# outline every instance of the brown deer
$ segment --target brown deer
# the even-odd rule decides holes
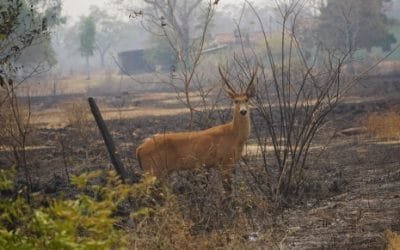
[[[136,150],[136,155],[140,166],[144,171],[152,174],[159,178],[164,177],[173,171],[180,170],[186,170],[200,167],[204,168],[219,167],[223,180],[223,188],[229,195],[231,191],[230,171],[234,163],[238,162],[242,154],[243,147],[250,134],[250,116],[248,100],[255,95],[254,79],[257,73],[257,66],[253,72],[249,83],[245,91],[238,94],[230,84],[220,68],[219,72],[226,87],[225,89],[230,98],[234,101],[233,112],[233,118],[231,122],[200,131],[157,134],[150,138],[147,138]]]

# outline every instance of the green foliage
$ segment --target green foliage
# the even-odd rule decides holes
[[[83,17],[80,22],[80,30],[79,34],[80,40],[80,46],[79,50],[82,56],[87,58],[88,57],[93,56],[95,49],[96,29],[96,25],[92,17],[90,16],[86,16],[88,17]]]
[[[4,169],[0,169],[0,192],[6,190],[11,189],[13,184],[11,180],[13,175],[12,173],[14,172],[10,171],[5,171]]]
[[[122,184],[115,172],[107,172],[104,178],[104,172],[97,171],[73,177],[72,182],[80,193],[73,199],[50,199],[47,206],[43,205],[35,208],[28,206],[25,200],[18,195],[9,197],[1,196],[0,201],[0,245],[6,249],[105,249],[126,247],[128,243],[126,232],[116,227],[121,217],[114,215],[120,204],[130,198],[138,200],[145,199],[153,199],[155,191],[159,196],[158,189],[154,188],[155,177],[145,176],[142,182],[134,185]],[[8,171],[0,170],[0,192],[12,189],[12,174]],[[139,207],[136,212],[132,212],[133,219],[147,215],[150,208]],[[95,184],[102,182],[102,177],[105,183]]]

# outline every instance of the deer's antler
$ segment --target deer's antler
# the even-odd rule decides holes
[[[258,68],[258,66],[256,65],[253,70],[251,77],[251,79],[248,85],[247,84],[246,92],[245,92],[249,97],[253,97],[255,94],[255,87],[253,83],[254,83],[254,80],[257,74]]]
[[[222,79],[229,90],[231,93],[236,95],[236,91],[234,89],[229,83],[224,74],[222,71],[221,66],[219,66],[219,72]]]

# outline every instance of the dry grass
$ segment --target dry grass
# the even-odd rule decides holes
[[[382,139],[400,139],[400,114],[393,110],[387,112],[382,114],[372,114],[367,117],[363,122],[365,127],[366,127],[368,132],[377,138]]]
[[[209,232],[203,231],[200,233],[194,233],[191,231],[193,224],[190,220],[182,215],[181,209],[173,195],[169,195],[164,205],[152,211],[152,215],[146,218],[135,226],[134,229],[129,229],[132,249],[254,249],[261,244],[259,240],[263,240],[268,237],[251,236],[251,232],[249,222],[245,215],[241,214],[237,216],[229,227],[225,227],[217,230],[212,230]],[[258,237],[253,241],[251,237]]]
[[[384,234],[387,241],[387,250],[399,250],[400,248],[400,235],[387,229],[388,230],[385,230]]]
[[[142,211],[143,219],[137,222],[137,224],[131,229],[129,229],[131,237],[130,238],[132,249],[191,249],[192,240],[189,231],[191,223],[184,220],[180,213],[174,197],[167,193],[166,196],[165,204],[149,211]]]
[[[164,198],[164,202],[150,211],[142,211],[143,216],[129,229],[132,249],[256,249],[262,246],[270,249],[276,241],[269,230],[261,230],[260,226],[267,221],[271,223],[269,216],[269,203],[260,197],[251,195],[252,191],[244,184],[236,183],[235,196],[228,198],[221,194],[222,184],[216,179],[218,171],[211,171],[207,176],[199,170],[198,174],[193,174],[189,172],[169,178],[176,180],[181,179],[179,183],[163,185],[162,193]]]
[[[88,122],[90,118],[89,106],[88,105],[86,101],[82,100],[81,101],[69,102],[64,103],[60,105],[63,111],[63,115],[70,126],[80,129],[84,128]]]

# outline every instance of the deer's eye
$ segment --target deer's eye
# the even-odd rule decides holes
[[[234,100],[234,103],[237,104],[240,102],[238,100]]]

